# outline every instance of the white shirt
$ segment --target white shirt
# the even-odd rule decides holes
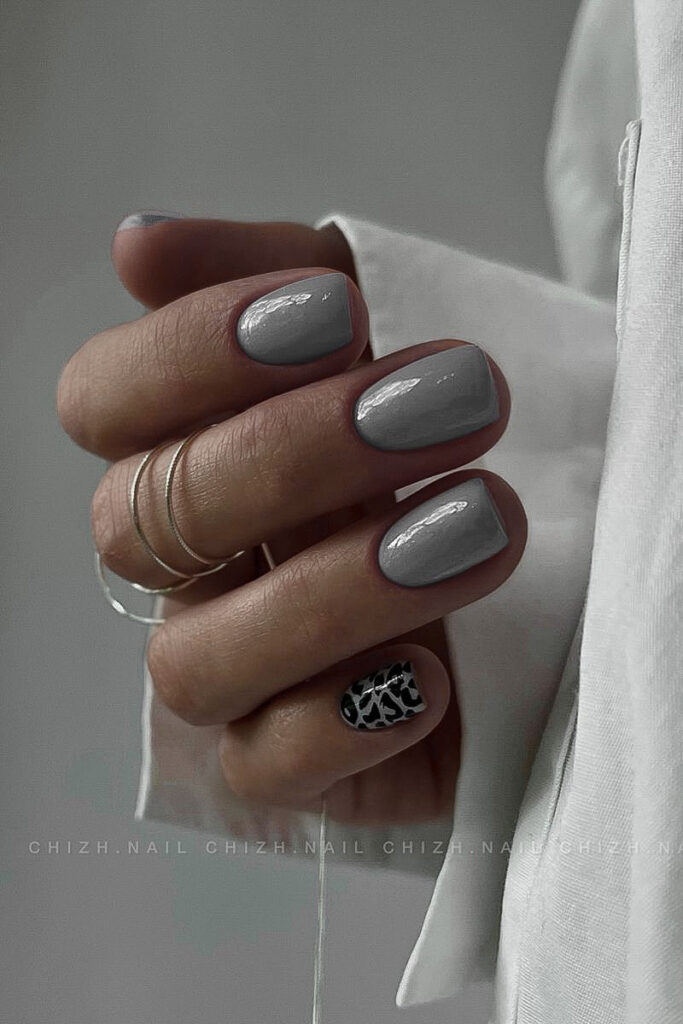
[[[678,0],[635,0],[642,113],[621,156],[625,210],[623,233],[616,181],[618,144],[626,121],[637,116],[630,5],[618,0],[589,0],[580,13],[562,84],[547,166],[560,256],[571,287],[468,255],[445,245],[335,213],[333,219],[348,238],[369,310],[376,357],[432,337],[456,337],[483,345],[503,368],[514,404],[507,433],[481,463],[507,478],[523,500],[531,524],[528,546],[518,570],[496,593],[445,620],[455,656],[464,741],[453,818],[418,829],[422,838],[445,837],[448,845],[423,927],[396,997],[402,1006],[452,995],[471,982],[496,975],[496,1024],[664,1024],[683,1021],[683,709],[681,619],[683,554],[680,525],[683,467],[680,421],[683,374],[683,9]],[[177,719],[156,700],[147,678],[142,776],[137,815],[213,832],[286,839],[316,832],[315,816],[267,810],[229,794],[214,752],[219,728],[196,728]],[[392,856],[406,830],[362,830],[365,861],[430,872],[434,858]],[[610,295],[619,254],[618,353],[614,304],[587,294]],[[331,825],[332,843],[346,831]]]

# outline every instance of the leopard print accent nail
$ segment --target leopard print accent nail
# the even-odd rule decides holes
[[[413,717],[425,709],[426,705],[418,689],[411,661],[403,661],[384,667],[357,680],[346,690],[341,699],[340,710],[343,720],[358,730],[372,730],[384,728]]]

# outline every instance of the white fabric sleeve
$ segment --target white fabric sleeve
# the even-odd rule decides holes
[[[497,990],[497,1024],[565,1024],[570,1013],[572,1024],[683,1022],[683,800],[683,674],[683,344],[683,6],[679,0],[637,0],[634,4],[642,116],[629,124],[619,164],[624,200],[618,296],[618,355],[573,710],[571,688],[562,693],[535,764],[517,826],[526,843],[513,849],[506,884]],[[607,57],[613,38],[594,39],[595,50]]]
[[[615,186],[616,160],[626,125],[639,109],[632,3],[621,0],[584,0],[577,17],[560,80],[548,143],[546,166],[546,191],[557,251],[564,279],[576,287],[601,297],[615,298],[622,220],[621,196]]]
[[[480,464],[503,475],[521,495],[530,523],[528,547],[517,571],[496,593],[446,619],[457,677],[463,728],[462,754],[452,835],[422,932],[403,981],[398,1001],[407,1004],[450,995],[468,981],[490,976],[494,959],[506,860],[505,842],[511,838],[529,770],[566,658],[584,599],[614,362],[614,307],[540,277],[475,257],[442,244],[335,213],[318,221],[317,228],[333,220],[345,235],[354,255],[360,286],[369,307],[372,347],[376,357],[419,342],[448,336],[478,343],[494,357],[507,376],[512,395],[512,413],[506,435]],[[316,817],[274,811],[235,799],[220,776],[215,750],[217,729],[187,726],[157,702],[147,679],[143,721],[144,757],[137,815],[219,834],[285,837],[299,852],[301,836],[315,836]],[[450,835],[451,823],[442,821],[430,826],[393,831],[333,828],[332,843],[340,847],[345,836],[361,843],[365,854],[354,861],[435,873],[443,858],[433,853],[439,840]],[[412,845],[404,854],[402,840],[407,836]]]

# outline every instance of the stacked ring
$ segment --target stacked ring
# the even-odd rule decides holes
[[[150,557],[166,572],[177,577],[177,581],[163,587],[149,588],[133,581],[130,585],[135,589],[150,596],[165,596],[179,591],[193,584],[196,580],[216,573],[225,568],[231,561],[245,553],[240,551],[218,562],[206,558],[194,550],[182,535],[174,509],[173,496],[173,486],[178,467],[191,442],[209,426],[204,426],[179,442],[167,468],[164,486],[164,502],[168,524],[175,540],[185,553],[207,568],[196,573],[188,574],[175,569],[157,553],[143,529],[139,512],[139,492],[144,472],[170,443],[166,442],[145,453],[135,471],[128,494],[128,504],[132,522],[137,536]],[[133,621],[146,625],[159,625],[165,622],[163,618],[141,615],[129,610],[113,594],[105,578],[101,555],[96,551],[95,560],[96,574],[105,597],[111,607],[119,614]],[[262,547],[269,569],[276,565],[268,546],[264,543]]]

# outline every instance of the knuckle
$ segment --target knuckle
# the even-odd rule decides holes
[[[56,399],[57,414],[62,427],[69,437],[84,450],[109,458],[118,457],[125,453],[112,426],[111,410],[102,389],[103,373],[98,356],[103,345],[109,344],[108,330],[90,338],[80,350],[74,354],[63,369],[58,381]]]
[[[284,501],[291,490],[291,464],[292,428],[285,401],[271,401],[266,410],[257,407],[246,411],[239,417],[237,428],[231,436],[232,457],[237,464],[248,468],[249,477],[248,486],[259,490],[277,505]]]
[[[295,444],[292,424],[283,403],[269,403],[268,408],[258,406],[244,411],[224,426],[206,446],[201,470],[202,492],[215,495],[225,493],[232,507],[231,531],[235,534],[235,544],[257,539],[252,536],[255,524],[254,503],[256,498],[258,510],[258,525],[261,530],[276,533],[291,525],[292,509],[296,509],[298,485]],[[234,487],[235,474],[240,481],[238,491]],[[234,467],[234,474],[225,468]]]
[[[310,753],[300,744],[290,742],[277,745],[274,752],[274,776],[278,781],[278,787],[282,793],[298,793],[305,789],[310,781],[314,770],[313,760]]]
[[[231,792],[240,799],[266,803],[273,806],[296,806],[318,791],[308,772],[308,759],[300,749],[294,748],[275,751],[270,747],[267,767],[262,764],[256,769],[251,765],[251,759],[243,754],[241,743],[231,743],[228,732],[219,746],[219,760],[223,776]]]
[[[324,648],[332,638],[337,629],[329,618],[326,601],[322,599],[317,580],[327,578],[326,566],[318,564],[318,557],[314,549],[309,549],[306,561],[295,559],[280,572],[272,576],[268,593],[268,613],[276,617],[286,607],[288,627],[293,644],[300,650]]]
[[[200,319],[202,334],[202,344],[213,366],[220,366],[225,363],[226,343],[226,313],[234,300],[233,288],[228,282],[192,294],[189,299],[193,304],[195,315]]]
[[[166,385],[185,381],[186,373],[182,341],[186,333],[187,325],[186,304],[180,301],[149,314],[140,321],[141,330],[136,334],[133,347],[131,371],[135,372],[138,368],[152,373]]]
[[[173,632],[167,630],[162,626],[150,638],[147,651],[147,665],[158,697],[169,710],[189,724],[198,725],[210,724],[212,720],[199,697],[198,690],[186,668],[178,643],[173,637]]]
[[[149,373],[151,369],[164,384],[181,389],[196,379],[200,379],[207,368],[215,368],[217,353],[225,349],[225,325],[212,316],[212,306],[205,292],[200,291],[177,300],[142,318],[139,331],[136,336],[133,357],[133,370],[137,364]]]
[[[82,447],[89,449],[90,445],[89,421],[85,406],[85,399],[86,391],[84,384],[83,375],[80,370],[80,361],[77,355],[72,357],[63,369],[58,382],[56,400],[57,414],[62,427],[69,437]]]
[[[249,800],[263,799],[264,795],[260,788],[254,774],[245,769],[244,759],[237,753],[236,746],[225,738],[219,745],[219,762],[224,779],[232,793],[240,799]]]
[[[127,490],[126,481],[119,467],[113,466],[102,477],[92,498],[90,514],[92,534],[96,548],[107,565],[114,569],[124,564],[130,544],[125,541],[127,506]]]

